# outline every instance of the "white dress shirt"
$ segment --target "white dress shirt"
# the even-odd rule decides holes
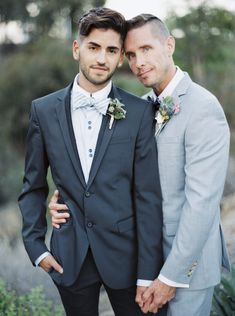
[[[161,102],[163,98],[167,96],[171,96],[173,93],[176,87],[183,78],[184,77],[184,73],[177,65],[176,67],[176,72],[174,76],[165,88],[158,97],[158,98]],[[155,101],[157,97],[153,89],[148,95],[152,97]]]
[[[78,77],[76,75],[72,89],[71,94],[71,114],[74,133],[76,141],[77,148],[80,160],[85,181],[87,183],[91,167],[95,152],[99,131],[101,126],[103,114],[99,113],[94,106],[78,108],[76,110],[76,96],[79,92],[87,97],[93,97],[95,102],[101,99],[107,98],[112,88],[112,84],[111,80],[103,89],[91,94],[82,88],[77,84]]]

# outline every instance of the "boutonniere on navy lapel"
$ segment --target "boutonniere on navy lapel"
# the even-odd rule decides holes
[[[124,106],[126,106],[122,103],[116,98],[114,99],[110,99],[110,100],[106,114],[110,115],[109,128],[110,129],[111,129],[113,124],[114,120],[117,120],[124,119],[126,115],[126,110],[123,109]]]
[[[157,123],[156,126],[155,136],[157,137],[160,133],[163,128],[171,118],[172,116],[177,115],[180,111],[180,107],[179,103],[176,102],[172,96],[165,96],[160,102],[159,108],[157,112],[156,113],[155,119]]]

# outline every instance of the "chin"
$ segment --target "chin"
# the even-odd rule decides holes
[[[149,80],[145,79],[147,80],[143,80],[141,81],[144,86],[147,87],[152,87],[153,85],[153,83]]]
[[[106,83],[108,80],[107,78],[92,78],[91,82],[94,84],[98,85],[102,85]]]

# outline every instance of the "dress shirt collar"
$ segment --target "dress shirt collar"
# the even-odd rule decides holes
[[[176,67],[176,72],[174,76],[165,88],[158,97],[160,101],[161,100],[167,96],[171,96],[179,83],[183,78],[185,74],[184,73],[177,65]],[[152,96],[156,101],[156,95],[152,89],[151,97]]]

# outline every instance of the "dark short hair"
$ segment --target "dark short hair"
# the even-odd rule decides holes
[[[127,32],[133,29],[135,29],[143,26],[146,24],[151,23],[153,27],[153,32],[155,31],[157,34],[162,36],[163,37],[167,37],[171,34],[170,33],[166,25],[162,20],[155,16],[151,14],[140,14],[129,20],[128,19],[126,23],[127,25]]]
[[[81,36],[88,36],[93,29],[100,29],[102,28],[107,29],[111,29],[115,31],[120,35],[123,43],[126,35],[126,21],[123,15],[116,11],[106,8],[93,8],[83,15],[80,19],[78,23],[78,34]]]

